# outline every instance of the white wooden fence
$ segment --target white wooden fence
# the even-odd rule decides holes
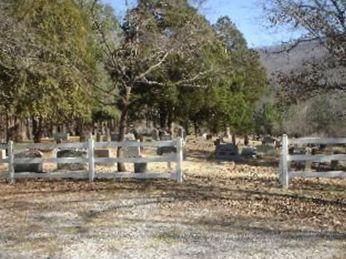
[[[183,162],[183,142],[181,138],[169,141],[141,142],[133,142],[129,141],[119,142],[95,142],[91,137],[88,142],[80,143],[44,144],[39,143],[22,145],[17,149],[11,140],[8,144],[0,144],[0,149],[6,149],[8,156],[0,160],[0,164],[8,164],[8,173],[0,173],[0,177],[8,179],[12,182],[19,178],[36,178],[59,179],[67,178],[78,179],[88,179],[92,181],[95,179],[120,179],[125,178],[148,179],[156,179],[160,178],[173,179],[179,182],[183,182],[182,160]],[[114,164],[119,162],[124,163],[144,163],[167,162],[176,162],[176,172],[164,173],[158,173],[150,172],[140,173],[118,172],[103,173],[95,171],[95,164]],[[176,147],[176,153],[172,153],[160,156],[140,157],[126,157],[104,158],[95,156],[95,148],[117,148],[119,147],[157,147]],[[55,163],[68,164],[81,163],[88,164],[88,170],[84,172],[63,172],[41,173],[26,172],[22,173],[15,173],[14,164],[41,164],[43,163]],[[53,158],[15,158],[14,154],[27,149],[34,150],[50,150],[54,149],[63,150],[75,149],[80,150],[87,150],[87,157],[75,157]]]
[[[280,181],[283,187],[288,187],[290,179],[297,177],[308,178],[320,177],[333,178],[346,178],[346,172],[342,171],[329,171],[325,172],[303,171],[290,171],[290,163],[293,161],[318,162],[345,161],[346,161],[346,154],[319,155],[304,154],[294,155],[289,155],[289,145],[295,145],[299,146],[309,144],[326,144],[331,145],[342,144],[346,144],[346,138],[303,138],[289,139],[287,135],[283,135],[282,140],[282,146],[279,171],[280,171]]]

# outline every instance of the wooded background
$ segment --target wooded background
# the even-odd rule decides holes
[[[289,26],[304,32],[300,38],[277,47],[256,50],[248,48],[246,41],[229,16],[220,17],[215,24],[210,24],[198,11],[198,4],[185,0],[171,1],[140,0],[135,7],[127,9],[124,19],[119,19],[112,8],[96,0],[65,0],[59,1],[37,0],[0,0],[0,128],[2,141],[40,140],[43,136],[50,137],[56,131],[81,135],[107,128],[112,132],[119,133],[119,141],[123,140],[125,134],[134,122],[144,120],[159,128],[171,130],[173,122],[183,126],[189,133],[192,129],[197,133],[203,131],[218,133],[230,126],[232,133],[244,135],[252,133],[261,134],[330,135],[337,136],[346,134],[345,105],[345,34],[345,16],[346,4],[342,1],[289,1],[279,0],[265,1],[264,8],[266,16],[273,26]]]

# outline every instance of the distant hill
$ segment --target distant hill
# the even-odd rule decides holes
[[[328,54],[325,48],[317,42],[304,42],[289,51],[279,52],[285,49],[285,45],[267,47],[259,49],[260,57],[262,63],[266,69],[269,75],[278,72],[283,72],[287,73],[298,69],[298,70],[303,68],[305,62],[314,59],[321,59],[325,58]]]
[[[284,49],[286,45],[267,47],[256,50],[259,52],[261,61],[267,72],[269,79],[275,82],[276,74],[279,73],[284,73],[286,74],[291,72],[296,73],[300,72],[307,68],[306,63],[310,63],[313,62],[320,65],[326,64],[326,60],[330,58],[327,50],[318,42],[314,41],[315,42],[306,42],[298,44],[297,46],[289,51],[279,52]],[[335,84],[344,86],[346,79],[346,74],[345,67],[340,67],[336,67],[323,69],[321,73],[321,84]]]

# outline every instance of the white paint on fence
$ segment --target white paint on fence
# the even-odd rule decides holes
[[[26,178],[24,179],[33,178],[56,179],[70,178],[73,179],[88,179],[92,181],[95,179],[120,179],[124,178],[145,179],[173,179],[179,182],[183,181],[182,165],[183,157],[183,142],[181,138],[175,140],[169,141],[141,142],[128,141],[120,142],[95,142],[91,137],[88,142],[82,143],[40,144],[19,144],[14,147],[12,140],[7,144],[1,144],[0,148],[8,150],[8,158],[0,160],[0,164],[5,163],[9,163],[9,170],[7,174],[0,175],[0,178],[4,178],[8,179],[13,183],[15,179]],[[113,164],[118,162],[127,163],[147,163],[172,162],[176,162],[176,172],[166,173],[155,173],[151,172],[143,173],[116,172],[108,173],[95,172],[95,163],[102,164]],[[131,157],[103,158],[95,157],[95,148],[139,147],[171,147],[176,147],[176,154],[172,154],[159,156],[143,157]],[[36,164],[39,163],[64,163],[68,164],[77,163],[81,163],[88,164],[88,172],[65,172],[43,173],[32,173],[28,172],[15,174],[14,169],[14,164]],[[88,154],[87,158],[79,157],[51,158],[14,158],[14,153],[19,153],[26,149],[43,149],[47,150],[58,149],[62,150],[75,149],[86,149]]]
[[[30,164],[49,163],[62,163],[66,164],[83,163],[87,163],[88,161],[88,159],[80,157],[66,157],[62,158],[45,158],[47,159],[41,158],[14,158],[13,163],[16,164]]]
[[[110,164],[119,163],[148,163],[167,162],[175,162],[176,160],[176,156],[174,155],[164,155],[162,156],[142,157],[129,157],[109,158],[95,158],[95,162],[98,163]]]
[[[288,137],[287,135],[283,135],[282,140],[281,160],[281,164],[280,169],[281,167],[281,172],[280,179],[283,186],[288,187],[289,181],[288,162],[287,155],[288,157]]]
[[[289,180],[296,177],[309,178],[321,177],[328,178],[346,178],[346,172],[342,171],[328,171],[324,172],[302,171],[290,171],[289,165],[291,161],[323,162],[340,161],[346,161],[346,154],[322,155],[289,155],[289,151],[288,148],[290,144],[298,145],[309,144],[326,144],[331,145],[342,144],[346,144],[346,138],[305,138],[289,139],[285,133],[282,137],[282,148],[281,153],[280,164],[279,168],[280,174],[279,179],[282,186],[287,188],[289,184]]]
[[[332,145],[337,144],[346,144],[346,138],[323,138],[311,137],[308,137],[304,138],[293,138],[289,140],[290,142],[290,144],[328,144]]]
[[[94,179],[95,175],[95,145],[94,140],[93,138],[89,138],[88,143],[88,156],[89,174],[89,180],[91,183]]]
[[[159,173],[154,172],[150,173],[144,173],[122,172],[117,172],[101,173],[95,173],[94,181],[96,179],[124,179],[128,178],[137,179],[166,179],[177,180],[177,174],[173,172],[171,173]],[[89,172],[82,171],[80,172],[66,172],[44,173],[22,173],[16,174],[15,179],[47,179],[51,180],[66,179],[86,180],[89,179]],[[8,178],[8,174],[4,174],[6,175],[0,177],[1,178]]]
[[[95,144],[95,148],[105,148],[130,147],[166,147],[175,146],[177,142],[177,140],[175,140],[170,141],[163,141],[143,142],[134,141],[114,142],[96,142]]]
[[[13,141],[10,141],[8,144],[8,158],[9,162],[8,165],[9,163],[8,169],[9,167],[9,172],[10,182],[13,183],[14,183],[15,179],[14,168],[14,158],[13,145]]]
[[[182,169],[183,153],[182,145],[183,147],[183,140],[182,138],[178,138],[177,141],[176,158],[177,163],[176,166],[176,175],[178,183],[183,181]]]
[[[330,162],[334,160],[345,161],[346,161],[346,154],[336,154],[334,155],[288,155],[287,158],[288,161],[303,161],[320,162]]]

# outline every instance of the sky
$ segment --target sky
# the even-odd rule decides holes
[[[261,5],[259,4],[259,0],[207,0],[204,4],[199,7],[199,12],[204,15],[211,23],[215,23],[218,17],[228,15],[238,28],[243,34],[248,43],[249,47],[254,48],[275,45],[289,41],[289,40],[298,36],[296,33],[281,29],[279,30],[268,29],[263,18],[263,13]],[[119,17],[122,17],[126,8],[125,4],[126,0],[102,0],[104,2],[112,5]],[[127,0],[129,6],[135,4],[136,0]]]

